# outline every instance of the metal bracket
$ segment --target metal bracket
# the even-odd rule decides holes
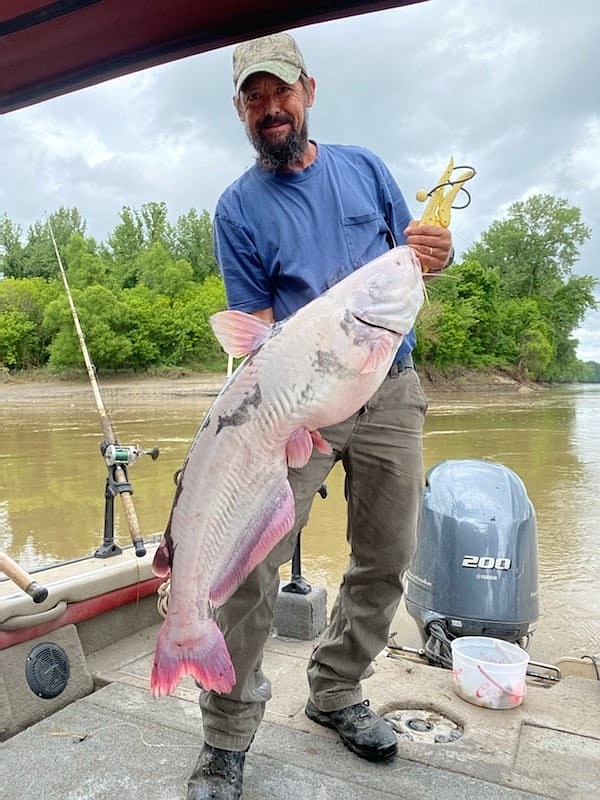
[[[133,495],[133,489],[128,479],[126,467],[120,464],[112,464],[108,466],[108,475],[105,486],[105,503],[104,526],[103,541],[99,548],[95,551],[94,556],[98,558],[107,558],[122,553],[122,548],[116,544],[114,534],[114,498],[122,492],[127,492]],[[115,475],[118,468],[125,476],[126,481],[119,481]]]

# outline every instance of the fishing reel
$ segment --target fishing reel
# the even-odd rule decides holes
[[[105,461],[108,471],[105,488],[104,534],[102,545],[93,553],[98,558],[107,558],[111,556],[120,554],[123,550],[115,543],[114,530],[114,498],[119,494],[123,500],[125,515],[129,526],[136,556],[141,557],[147,553],[140,533],[131,498],[133,491],[128,475],[127,468],[144,455],[150,455],[153,461],[159,457],[159,448],[155,446],[148,450],[143,450],[135,446],[121,445],[115,442],[110,445],[105,439],[100,445],[100,451]]]
[[[103,442],[100,447],[103,456],[108,467],[116,466],[130,466],[142,456],[149,455],[153,461],[157,459],[160,453],[159,448],[155,446],[147,450],[142,450],[137,447],[117,444],[107,444]]]

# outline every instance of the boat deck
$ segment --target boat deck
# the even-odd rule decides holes
[[[298,797],[314,800],[367,800],[436,798],[440,800],[524,800],[528,798],[576,799],[597,796],[600,789],[600,682],[578,677],[568,677],[551,686],[532,684],[522,705],[513,710],[490,710],[470,705],[454,694],[451,672],[431,667],[409,657],[381,655],[364,687],[373,708],[382,713],[395,712],[401,734],[399,756],[387,764],[372,764],[356,757],[343,746],[335,733],[309,722],[303,712],[306,695],[305,663],[314,643],[271,637],[266,650],[265,667],[273,682],[274,695],[246,760],[243,800],[281,800]],[[1,744],[0,783],[4,800],[21,800],[25,798],[77,800],[184,800],[187,782],[201,745],[201,721],[195,684],[186,677],[172,697],[153,700],[147,688],[157,628],[155,624],[86,658],[96,689]],[[403,734],[406,718],[422,719],[424,731]],[[445,734],[455,728],[463,734],[450,742]],[[441,735],[447,741],[435,743],[432,737]]]

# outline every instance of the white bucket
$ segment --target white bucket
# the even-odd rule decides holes
[[[528,653],[516,645],[505,641],[489,637],[464,636],[451,641],[453,665],[453,680],[456,693],[470,703],[492,709],[509,709],[520,705],[527,691],[526,671],[529,660]]]

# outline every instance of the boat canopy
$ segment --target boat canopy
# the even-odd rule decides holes
[[[310,0],[294,3],[288,0],[134,0],[3,0],[0,4],[0,113],[4,113],[129,73],[259,36],[304,25],[411,4],[422,0]]]

